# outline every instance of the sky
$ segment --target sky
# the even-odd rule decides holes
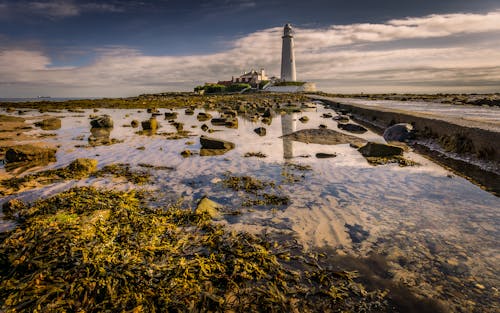
[[[80,0],[0,0],[0,98],[48,96],[57,97],[126,97],[140,94],[173,91],[191,91],[195,85],[229,79],[250,70],[264,68],[268,74],[279,76],[281,60],[281,37],[284,23],[292,23],[294,30],[297,80],[315,82],[319,90],[336,93],[373,93],[391,92],[436,93],[440,92],[473,93],[500,92],[500,2],[496,0],[377,0],[308,0],[304,1],[278,0],[160,0],[154,1]]]

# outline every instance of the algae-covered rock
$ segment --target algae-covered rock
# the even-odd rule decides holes
[[[338,124],[338,128],[352,133],[361,134],[367,132],[367,130],[365,127],[355,124],[348,123],[346,124]]]
[[[205,136],[201,136],[200,139],[200,143],[202,148],[207,149],[220,149],[227,150],[235,148],[235,144],[231,142],[226,141],[214,138],[207,137]]]
[[[200,112],[199,114],[198,112],[197,119],[199,121],[206,121],[212,118],[212,116],[208,113]]]
[[[178,114],[177,112],[165,112],[164,115],[166,120],[173,120],[177,118]]]
[[[139,125],[139,121],[135,120],[132,120],[131,123],[131,125],[133,128],[137,128]]]
[[[94,172],[97,171],[97,167],[98,161],[94,159],[82,158],[78,158],[69,164],[68,169],[68,170],[81,174],[86,174],[86,175]]]
[[[303,117],[299,118],[299,121],[303,123],[305,123],[309,121],[309,118],[306,116],[301,116]]]
[[[391,145],[384,144],[371,142],[368,142],[367,144],[358,149],[358,150],[363,156],[368,157],[387,157],[391,156],[400,155],[404,152],[403,148]]]
[[[217,219],[221,217],[220,211],[218,210],[222,208],[222,205],[214,201],[209,199],[208,197],[204,196],[198,203],[195,212],[197,214],[207,214],[213,219]]]
[[[153,130],[153,131],[157,129],[158,128],[158,124],[156,118],[153,117],[148,120],[144,121],[141,122],[141,123],[143,130]]]
[[[32,144],[27,144],[14,146],[8,149],[5,155],[6,163],[17,162],[21,162],[44,161],[55,161],[55,156],[57,149],[53,147],[48,146],[41,143],[34,143]]]
[[[49,118],[35,123],[35,126],[37,126],[44,130],[56,130],[60,128],[61,128],[61,120],[58,118]]]

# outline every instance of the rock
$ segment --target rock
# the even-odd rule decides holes
[[[327,126],[324,124],[320,124],[319,127],[321,129],[327,129]]]
[[[316,158],[332,158],[337,156],[336,154],[324,153],[316,153]]]
[[[349,122],[350,119],[349,118],[347,115],[338,115],[332,118],[332,119],[340,123],[345,123]]]
[[[223,116],[226,117],[230,117],[235,118],[237,115],[237,111],[233,110],[226,110],[223,112]]]
[[[283,138],[306,143],[322,144],[326,145],[347,144],[353,144],[360,145],[365,143],[366,141],[360,138],[333,130],[327,129],[307,129],[303,130],[300,130],[293,133],[282,136]]]
[[[147,111],[147,113],[158,114],[160,113],[158,109],[156,108],[148,108]]]
[[[28,208],[26,204],[22,201],[17,199],[11,199],[2,205],[2,210],[5,216],[9,218],[14,218],[19,212]]]
[[[227,119],[225,118],[213,118],[211,121],[212,125],[219,126],[225,126],[227,122]]]
[[[269,108],[267,108],[264,112],[262,116],[262,117],[266,118],[270,118],[272,116],[271,109]]]
[[[367,132],[367,130],[365,127],[355,124],[347,123],[349,124],[339,124],[336,126],[340,129],[354,133],[361,134]]]
[[[202,148],[207,149],[223,149],[229,150],[234,148],[235,144],[234,143],[218,139],[212,138],[207,137],[202,135],[200,138],[200,143]]]
[[[33,144],[27,144],[14,146],[10,148],[6,151],[5,157],[6,163],[21,162],[46,161],[55,161],[55,156],[57,149],[52,147],[47,146],[40,143],[35,143]]]
[[[177,112],[165,112],[164,115],[166,120],[173,120],[177,118],[178,114]]]
[[[332,118],[332,114],[330,113],[323,113],[322,116],[324,118]]]
[[[94,159],[82,158],[78,158],[69,164],[68,169],[74,172],[76,172],[80,174],[89,174],[94,172],[98,169],[97,168],[98,161]]]
[[[272,123],[272,119],[267,117],[263,117],[265,118],[262,118],[262,123],[269,125]]]
[[[194,110],[190,108],[187,108],[185,111],[185,115],[192,115],[194,114]]]
[[[358,149],[358,150],[363,156],[368,157],[388,157],[397,155],[401,155],[403,152],[403,148],[398,147],[396,146],[378,143],[370,142],[367,143],[367,144]]]
[[[153,131],[157,129],[158,128],[158,124],[156,118],[152,117],[150,119],[146,121],[142,121],[141,123],[143,130],[153,130]]]
[[[190,157],[192,154],[193,153],[189,150],[185,150],[181,152],[181,155],[185,158]]]
[[[202,122],[203,121],[207,121],[207,120],[212,118],[212,116],[210,114],[202,112],[198,113],[197,117],[198,121]]]
[[[137,128],[139,125],[139,121],[135,120],[132,120],[131,123],[131,125],[133,128]]]
[[[93,128],[113,128],[113,121],[109,115],[105,115],[101,116],[91,120],[90,123]]]
[[[184,124],[184,123],[179,122],[175,122],[171,124],[176,128],[177,132],[181,132],[183,130]]]
[[[98,128],[92,127],[90,131],[91,131],[91,135],[89,136],[88,141],[91,146],[95,146],[106,145],[112,144],[112,140],[110,138],[111,130],[108,128]]]
[[[266,134],[266,129],[263,127],[259,127],[255,129],[254,128],[254,132],[258,134],[260,136],[265,136]]]
[[[387,141],[394,141],[403,142],[407,140],[414,138],[413,127],[411,124],[403,123],[399,123],[401,124],[396,124],[387,128],[384,132],[383,134],[383,138]]]
[[[230,120],[229,118],[225,125],[225,127],[230,128],[238,128],[238,119],[236,118],[231,118]]]
[[[49,118],[35,123],[35,126],[37,126],[44,130],[56,130],[60,128],[61,128],[61,120],[58,118]]]
[[[213,219],[218,219],[222,216],[218,210],[224,207],[218,203],[214,201],[209,199],[208,197],[204,196],[198,203],[196,208],[195,213],[200,214],[207,214]]]
[[[306,116],[302,116],[299,120],[300,122],[305,123],[309,121],[309,118]]]
[[[201,127],[202,130],[206,132],[209,128],[206,124],[203,124]]]

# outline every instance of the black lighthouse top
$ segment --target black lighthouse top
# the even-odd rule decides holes
[[[291,24],[287,23],[284,27],[284,33],[283,37],[293,37],[292,30],[292,28]]]

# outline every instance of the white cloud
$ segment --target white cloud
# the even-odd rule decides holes
[[[323,90],[340,92],[375,91],[385,92],[396,91],[430,92],[447,91],[468,92],[499,91],[500,80],[500,11],[494,11],[484,14],[462,14],[432,15],[416,18],[393,20],[383,24],[359,24],[336,26],[320,29],[296,29],[296,54],[298,77],[304,80],[316,81]],[[191,90],[194,85],[201,82],[228,79],[244,70],[263,67],[270,73],[279,73],[282,27],[276,27],[249,34],[233,42],[229,50],[213,54],[190,56],[147,56],[137,50],[121,47],[104,47],[96,50],[100,55],[92,64],[76,67],[55,68],[50,66],[52,60],[40,51],[16,50],[0,50],[0,95],[10,96],[46,94],[57,96],[123,96],[169,90]]]

